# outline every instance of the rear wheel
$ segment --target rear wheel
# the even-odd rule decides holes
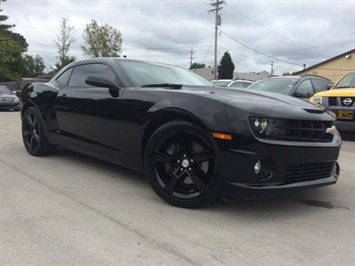
[[[145,153],[145,172],[154,191],[163,199],[169,203],[176,206],[190,208],[198,207],[215,200],[219,197],[219,182],[217,174],[217,164],[216,153],[213,147],[211,137],[202,130],[188,122],[180,121],[172,121],[159,128],[153,135],[149,141]]]
[[[55,146],[50,143],[45,135],[43,127],[43,123],[39,114],[37,110],[33,107],[29,107],[29,108],[25,110],[22,120],[22,134],[23,140],[25,147],[29,154],[36,156],[46,155],[52,153],[56,150],[56,146]]]

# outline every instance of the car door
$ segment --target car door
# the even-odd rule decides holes
[[[89,64],[77,65],[73,67],[67,85],[63,86],[59,92],[56,99],[55,109],[58,125],[62,135],[66,137],[65,139],[73,144],[88,148],[98,149],[104,152],[110,152],[114,153],[118,147],[118,124],[117,120],[118,110],[117,110],[119,95],[112,95],[108,88],[90,86],[85,83],[86,78],[93,75],[98,76],[105,77],[118,84],[116,75],[111,67],[103,63],[91,63]]]

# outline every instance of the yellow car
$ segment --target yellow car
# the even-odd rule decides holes
[[[352,71],[343,76],[330,90],[321,92],[315,94],[311,97],[309,101],[313,103],[319,104],[323,106],[327,109],[333,112],[336,116],[336,121],[335,123],[338,130],[342,133],[351,133],[355,134],[355,71]]]

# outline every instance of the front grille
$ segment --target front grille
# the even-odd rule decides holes
[[[0,97],[0,103],[3,102],[10,103],[8,102],[13,102],[14,98],[8,97]]]
[[[312,163],[300,164],[292,166],[289,168],[284,179],[285,183],[293,183],[298,182],[315,180],[330,177],[335,166],[335,162],[327,162],[325,163]]]
[[[337,97],[330,97],[329,96],[328,101],[329,106],[337,106],[338,105],[337,101]]]
[[[355,107],[355,97],[329,97],[328,100],[328,106],[333,106],[350,107]]]
[[[278,120],[275,126],[275,131],[270,137],[270,139],[279,140],[295,141],[306,142],[331,142],[333,138],[333,135],[329,133],[326,133],[327,129],[332,127],[335,123],[332,121],[323,121],[301,120]]]

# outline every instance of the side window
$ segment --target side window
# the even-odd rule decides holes
[[[86,86],[86,87],[90,86],[85,83],[86,78],[89,76],[93,75],[98,76],[105,77],[111,80],[115,80],[115,75],[112,69],[108,66],[104,64],[100,64],[94,63],[96,64],[90,64],[75,66],[69,81],[69,86]]]
[[[314,89],[316,93],[322,91],[324,91],[328,89],[328,84],[331,84],[331,82],[326,80],[318,79],[312,79],[312,84],[313,82]]]
[[[68,85],[68,82],[71,74],[73,70],[73,68],[71,68],[67,70],[56,79],[57,82],[63,85]]]
[[[304,81],[297,87],[296,93],[298,93],[303,96],[309,97],[313,95],[314,93],[312,84],[310,80],[309,79]]]

